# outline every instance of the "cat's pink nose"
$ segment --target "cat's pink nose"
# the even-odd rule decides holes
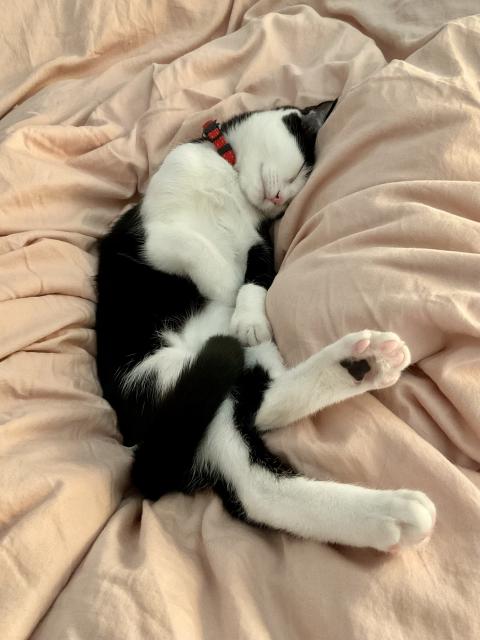
[[[276,205],[280,205],[283,203],[283,199],[278,192],[275,196],[268,198],[267,199]]]

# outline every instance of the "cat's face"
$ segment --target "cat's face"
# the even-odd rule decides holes
[[[318,130],[328,116],[335,103],[330,102],[301,111],[295,108],[288,108],[244,114],[236,117],[225,123],[222,128],[235,151],[237,159],[235,167],[239,174],[240,185],[248,200],[268,217],[273,218],[283,212],[291,201],[303,187],[312,169],[315,159],[315,143]]]

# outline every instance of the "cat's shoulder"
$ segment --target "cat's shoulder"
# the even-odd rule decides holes
[[[176,165],[186,168],[192,168],[203,167],[213,163],[217,164],[217,159],[216,154],[212,153],[211,147],[200,139],[180,144],[170,150],[163,163],[159,168],[160,169],[165,166]]]

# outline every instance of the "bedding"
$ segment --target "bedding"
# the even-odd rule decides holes
[[[0,32],[3,65],[0,71],[0,636],[6,640],[149,639],[327,640],[474,639],[480,637],[480,421],[480,83],[480,18],[475,0],[419,2],[243,0],[175,3],[25,0],[3,16]],[[95,368],[95,277],[97,241],[120,214],[141,197],[150,176],[173,145],[197,136],[204,120],[225,118],[242,111],[292,103],[301,107],[339,97],[339,103],[318,137],[318,161],[310,180],[274,230],[278,274],[266,302],[276,340],[288,364],[297,363],[345,333],[367,328],[396,331],[409,343],[414,362],[395,387],[347,401],[297,425],[268,436],[268,443],[305,473],[378,488],[423,489],[437,503],[438,521],[429,544],[394,555],[323,545],[233,521],[212,493],[167,496],[154,504],[141,499],[129,486],[130,455],[115,429],[115,415],[101,395]]]

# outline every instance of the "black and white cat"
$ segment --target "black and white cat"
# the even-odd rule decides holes
[[[268,451],[260,434],[289,425],[330,405],[365,392],[394,384],[410,361],[409,349],[396,334],[367,330],[345,336],[292,369],[286,370],[274,342],[265,310],[265,296],[275,274],[268,227],[304,185],[314,163],[316,134],[335,104],[330,102],[303,110],[291,107],[242,114],[209,131],[209,136],[174,148],[153,176],[141,204],[124,214],[101,243],[98,279],[97,335],[98,339],[98,372],[105,396],[117,412],[119,428],[127,445],[136,445],[131,478],[145,497],[155,500],[169,491],[193,492],[210,486],[217,491],[232,516],[320,541],[371,547],[385,551],[417,543],[429,536],[435,521],[435,506],[423,492],[375,490],[303,477]],[[216,147],[210,140],[218,136]]]

